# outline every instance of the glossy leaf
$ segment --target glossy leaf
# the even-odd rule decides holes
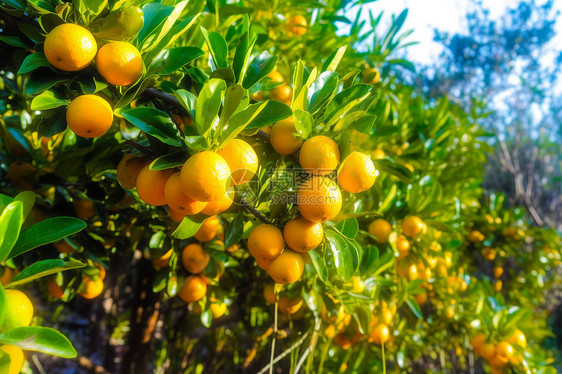
[[[206,137],[214,125],[221,107],[223,97],[226,90],[226,84],[223,80],[215,79],[211,79],[203,88],[200,93],[196,103],[195,124],[199,134]]]
[[[237,215],[232,221],[229,225],[226,231],[224,245],[226,249],[238,243],[242,239],[244,226],[244,214],[241,210]]]
[[[24,269],[13,278],[10,283],[5,286],[7,288],[16,287],[33,281],[37,279],[61,272],[67,270],[81,268],[85,266],[85,264],[78,261],[74,261],[66,262],[60,259],[51,259],[49,260],[45,260],[39,261],[31,265]]]
[[[175,125],[166,113],[154,108],[146,107],[127,109],[126,111],[122,112],[123,117],[129,121],[132,124],[144,132],[156,138],[166,144],[174,146],[181,146],[181,142],[179,139],[179,133]]]
[[[17,242],[23,221],[23,203],[20,201],[13,201],[5,207],[0,216],[0,263],[10,258],[10,253]]]
[[[229,66],[227,60],[228,48],[227,44],[222,35],[215,31],[208,31],[202,27],[201,30],[208,46],[212,59],[215,65],[215,69],[221,68],[225,68]]]
[[[184,218],[172,234],[175,238],[180,239],[186,239],[192,237],[199,229],[203,222],[206,217],[200,218],[202,217],[184,217]]]
[[[249,89],[253,86],[259,81],[273,71],[278,59],[278,56],[272,56],[266,51],[256,56],[251,62],[246,75],[243,81],[243,86],[245,89]]]
[[[156,73],[162,75],[166,75],[171,74],[196,59],[204,55],[204,53],[200,48],[187,46],[185,47],[179,47],[167,49],[164,50],[159,53],[150,66],[149,69],[152,73]]]
[[[24,350],[31,351],[35,351],[55,356],[66,358],[73,358],[77,356],[77,353],[69,340],[61,333],[51,328],[46,327],[29,326],[25,327],[20,327],[12,329],[0,334],[0,343],[16,345]]]
[[[20,67],[17,74],[23,74],[28,73],[40,67],[46,67],[51,66],[43,53],[32,53],[25,58]]]

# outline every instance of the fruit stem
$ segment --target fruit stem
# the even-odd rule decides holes
[[[275,295],[275,299],[276,299],[275,303],[274,312],[274,327],[271,350],[270,361],[269,374],[273,374],[273,370],[275,354],[275,345],[278,332],[278,308],[279,310],[278,301],[278,286],[276,283],[274,289]]]
[[[258,210],[253,207],[247,202],[242,198],[241,198],[239,203],[247,210],[257,218],[266,224],[271,224],[271,222],[261,214]]]
[[[164,101],[170,104],[179,110],[179,115],[187,115],[189,114],[179,101],[178,99],[171,95],[162,91],[152,88],[147,88],[143,93],[147,95]]]

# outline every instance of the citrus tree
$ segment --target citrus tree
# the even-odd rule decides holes
[[[489,134],[477,124],[487,113],[476,109],[469,112],[443,98],[429,100],[407,83],[415,67],[400,55],[410,33],[401,31],[407,12],[392,17],[390,28],[380,30],[382,15],[361,13],[362,1],[329,1],[324,3],[200,1],[3,1],[2,51],[8,56],[2,69],[2,190],[7,196],[0,228],[25,227],[12,249],[0,250],[3,267],[2,283],[9,290],[46,275],[40,287],[23,289],[39,303],[58,306],[54,314],[45,310],[32,323],[51,322],[67,334],[81,356],[78,364],[111,372],[308,372],[439,372],[484,370],[494,372],[555,372],[552,353],[541,344],[550,334],[543,305],[547,291],[559,282],[555,271],[560,262],[560,238],[556,232],[530,226],[518,209],[503,207],[501,195],[485,196],[481,184]],[[44,341],[30,347],[28,336],[40,327],[0,326],[4,365],[17,374],[24,363],[19,348],[73,357],[77,352],[65,341],[56,349]],[[63,323],[68,315],[80,315],[95,323],[77,330]],[[17,305],[29,311],[32,304],[22,292],[8,308],[0,295],[0,306],[8,312]],[[35,251],[16,250],[22,237],[33,240]],[[72,363],[45,360],[52,372]],[[356,20],[345,17],[352,9],[359,9]],[[16,204],[23,213],[11,218]]]

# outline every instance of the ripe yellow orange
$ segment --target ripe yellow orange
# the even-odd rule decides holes
[[[64,295],[64,290],[57,284],[55,279],[52,279],[48,284],[48,285],[47,289],[49,294],[53,297],[59,299],[63,297]]]
[[[496,367],[492,366],[491,369],[491,374],[503,374],[503,367]]]
[[[210,258],[209,254],[205,252],[202,246],[196,243],[192,243],[183,248],[182,255],[182,263],[185,269],[189,272],[193,274],[197,274],[202,272],[206,267],[209,264]]]
[[[138,175],[136,183],[137,192],[141,200],[150,205],[157,206],[166,205],[165,189],[166,183],[170,177],[174,174],[174,171],[170,169],[164,170],[153,170],[149,169],[149,165],[142,168]]]
[[[409,241],[404,235],[401,235],[397,238],[396,243],[396,247],[399,253],[399,259],[405,258],[409,253],[411,246]]]
[[[275,226],[271,224],[260,224],[253,229],[248,238],[247,246],[250,254],[257,259],[272,259],[280,255],[284,248],[285,244],[282,232]]]
[[[278,83],[282,83],[284,82],[284,78],[282,74],[276,70],[270,72],[267,77],[273,82]]]
[[[230,185],[231,179],[230,177],[231,173],[230,167],[223,157],[216,153],[211,151],[204,151],[191,156],[182,167],[180,176],[182,188],[185,194],[193,199],[204,202],[208,202],[218,198],[226,194],[227,190]]]
[[[215,303],[211,303],[210,308],[212,314],[215,319],[219,318],[224,315],[227,309],[227,305],[223,302],[217,303],[219,302],[213,302]]]
[[[336,143],[331,139],[323,135],[319,135],[306,140],[302,146],[299,157],[300,164],[304,171],[310,174],[323,176],[330,173],[336,169],[340,162],[340,152]]]
[[[85,220],[92,217],[96,215],[95,204],[93,201],[80,198],[74,200],[73,204],[76,215],[79,218]]]
[[[496,355],[501,357],[503,359],[508,360],[513,356],[514,352],[513,347],[507,342],[505,341],[501,341],[496,347]]]
[[[300,297],[290,298],[286,296],[283,296],[279,298],[278,302],[278,306],[279,310],[283,313],[289,314],[293,314],[297,312],[302,307],[303,303],[303,299]]]
[[[337,177],[340,187],[349,192],[354,193],[362,192],[372,187],[376,178],[377,172],[371,159],[365,154],[360,152],[354,151],[345,158],[338,172],[338,177]]]
[[[483,344],[484,344],[485,340],[485,335],[482,333],[480,333],[476,335],[471,339],[471,343],[476,354],[480,355],[480,349]]]
[[[50,64],[63,71],[77,71],[83,69],[89,65],[96,56],[97,48],[96,42],[92,34],[85,28],[75,24],[68,23],[60,25],[51,30],[45,39],[44,48],[45,56]]]
[[[109,103],[102,98],[96,95],[87,94],[79,96],[72,101],[67,108],[66,119],[68,126],[76,135],[87,138],[92,138],[101,136],[109,130],[113,121],[113,111]]]
[[[184,193],[181,187],[180,176],[180,172],[176,172],[168,178],[165,184],[164,195],[167,205],[174,211],[186,215],[193,215],[199,213],[208,204],[205,202],[201,202],[193,199]]]
[[[503,268],[500,266],[495,266],[493,270],[495,279],[496,278],[500,278],[502,276],[503,272]]]
[[[216,216],[212,216],[204,220],[202,224],[197,232],[194,236],[196,239],[203,242],[212,240],[217,234],[221,226],[220,222]]]
[[[480,350],[480,354],[484,359],[489,360],[493,358],[495,356],[496,352],[496,348],[494,344],[492,343],[486,342],[481,345]]]
[[[526,338],[522,331],[518,329],[516,329],[512,336],[507,340],[510,344],[516,345],[520,347],[525,348],[527,345]]]
[[[499,292],[501,291],[503,286],[503,282],[501,280],[497,280],[495,284],[494,285],[494,290],[495,292]]]
[[[323,228],[321,223],[317,223],[311,222],[301,217],[289,220],[286,224],[283,230],[283,235],[288,247],[298,252],[305,252],[314,249],[322,242],[323,236]]]
[[[160,257],[156,259],[153,260],[155,266],[160,267],[158,268],[163,268],[169,265],[169,262],[171,257],[173,253],[173,249],[170,249],[170,250]]]
[[[422,306],[427,300],[427,292],[421,292],[423,293],[416,294],[414,297],[418,305]]]
[[[378,243],[386,243],[390,234],[392,231],[392,227],[389,222],[383,219],[377,219],[371,223],[368,228],[368,232],[375,237]]]
[[[233,204],[234,191],[230,189],[227,193],[213,200],[209,201],[206,205],[201,211],[203,214],[211,216],[216,215],[227,210]]]
[[[296,136],[297,132],[292,118],[288,118],[280,121],[274,124],[270,132],[270,143],[277,153],[284,155],[288,155],[292,154],[301,148],[303,138]]]
[[[293,92],[291,86],[287,85],[288,84],[283,84],[272,89],[270,93],[270,97],[274,100],[277,100],[286,103],[290,102],[292,98],[292,94]]]
[[[405,218],[402,223],[402,227],[404,234],[415,239],[417,235],[423,232],[425,224],[419,217],[415,216],[410,216]]]
[[[14,345],[2,345],[0,348],[1,351],[10,357],[10,363],[6,368],[4,365],[4,370],[8,370],[4,374],[19,374],[23,366],[24,360],[24,354],[22,350],[18,347]]]
[[[18,327],[29,326],[33,317],[34,309],[33,305],[28,297],[22,292],[18,290],[7,289],[4,290],[5,296],[5,302],[4,307],[5,311],[4,318],[0,326],[0,330],[9,330]]]
[[[246,183],[253,178],[258,168],[258,158],[253,148],[245,141],[238,139],[234,139],[228,143],[225,147],[218,151],[217,153],[224,158],[230,168],[231,172],[232,183],[238,185]]]
[[[487,247],[483,249],[483,256],[486,260],[491,261],[492,261],[495,259],[496,255],[496,251],[493,249],[489,247]]]
[[[9,283],[10,283],[13,278],[17,273],[17,270],[6,266],[7,267],[3,267],[3,273],[1,277],[0,278],[0,284],[2,284],[4,286]]]
[[[485,239],[484,235],[480,232],[476,230],[469,232],[468,240],[473,243],[476,242],[482,241]]]
[[[388,341],[390,337],[390,333],[389,329],[387,325],[383,323],[377,325],[370,335],[370,340],[375,343],[381,345]]]
[[[386,156],[385,152],[384,151],[380,149],[375,149],[377,150],[374,150],[372,155],[375,160],[380,160],[385,158]]]
[[[378,69],[374,68],[368,68],[363,71],[363,81],[364,81],[370,84],[375,84],[379,82],[380,78],[380,73]]]
[[[504,367],[510,361],[504,357],[497,354],[495,355],[489,359],[489,362],[490,366],[494,367],[499,369]]]
[[[263,290],[264,296],[264,298],[268,304],[274,304],[276,300],[275,290],[274,289],[275,285],[273,284],[269,284],[264,287],[264,292]]]
[[[340,212],[342,205],[342,196],[337,184],[333,181],[325,177],[319,177],[313,176],[303,183],[298,190],[297,199],[298,208],[302,216],[309,221],[314,222],[323,222],[335,218]]]
[[[143,167],[147,165],[147,159],[129,154],[123,157],[119,163],[116,169],[116,175],[118,180],[123,187],[127,189],[131,189],[135,188],[138,175]]]
[[[207,289],[205,282],[200,277],[196,275],[188,276],[182,286],[178,292],[178,296],[186,302],[193,302],[197,301],[201,299],[205,296]]]
[[[142,58],[137,48],[129,43],[120,41],[115,41],[106,44],[100,48],[96,56],[96,67],[99,73],[111,84],[119,86],[126,86],[132,84],[142,75],[143,65]]]
[[[88,299],[92,299],[98,297],[103,291],[104,286],[103,281],[99,276],[97,280],[94,280],[89,277],[85,276],[82,280],[82,284],[79,293],[83,298]]]
[[[300,15],[296,15],[291,17],[287,20],[287,21],[285,25],[286,30],[291,34],[293,35],[300,36],[304,35],[307,31],[307,27],[308,25],[307,20],[304,16]]]
[[[262,269],[262,270],[267,271],[271,262],[273,258],[255,257],[256,264]]]
[[[180,223],[186,215],[181,212],[177,212],[172,209],[170,209],[169,212],[169,214],[172,220],[177,223]]]
[[[280,255],[273,259],[269,265],[268,272],[272,279],[277,283],[286,284],[293,283],[299,280],[304,270],[304,262],[302,257],[299,253],[286,249]]]

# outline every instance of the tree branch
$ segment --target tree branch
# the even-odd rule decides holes
[[[261,221],[266,224],[271,224],[271,222],[261,214],[258,210],[253,207],[247,202],[242,198],[241,198],[239,202],[240,205],[252,214]]]

